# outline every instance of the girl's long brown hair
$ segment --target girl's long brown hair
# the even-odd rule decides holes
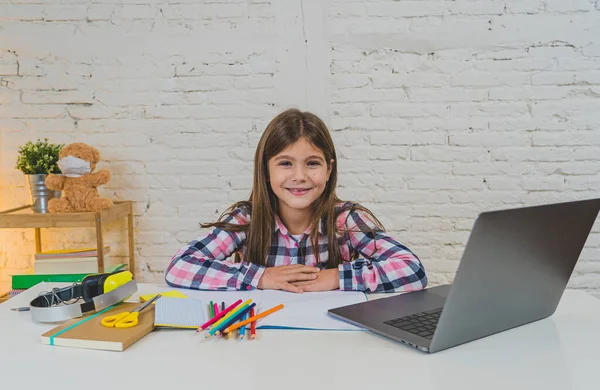
[[[295,109],[289,109],[279,114],[269,123],[261,137],[255,152],[253,186],[249,199],[235,203],[222,213],[217,222],[201,224],[202,228],[214,227],[233,232],[246,231],[246,249],[243,261],[266,265],[268,251],[271,245],[278,205],[277,198],[269,185],[268,161],[301,138],[304,138],[323,153],[327,165],[331,172],[323,193],[312,205],[313,213],[310,223],[311,229],[309,234],[317,263],[320,264],[318,245],[318,225],[324,220],[324,233],[328,236],[329,256],[327,268],[334,268],[343,261],[337,237],[338,229],[335,221],[342,211],[358,209],[367,212],[377,226],[376,230],[384,230],[383,225],[368,209],[353,203],[334,212],[336,204],[343,202],[336,196],[337,174],[337,159],[334,144],[327,128],[323,121],[313,114]],[[250,223],[243,225],[226,223],[222,220],[238,207],[246,208],[251,215]],[[344,231],[347,233],[347,223]],[[235,258],[239,260],[239,253]]]

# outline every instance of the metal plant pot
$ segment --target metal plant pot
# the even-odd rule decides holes
[[[48,213],[48,201],[53,198],[61,198],[61,190],[54,191],[49,189],[44,182],[48,174],[31,174],[27,175],[32,201],[32,210],[36,213]]]

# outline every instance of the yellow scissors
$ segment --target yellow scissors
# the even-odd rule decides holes
[[[131,312],[123,312],[118,314],[106,316],[101,320],[101,324],[106,327],[127,328],[136,326],[139,322],[139,313],[155,301],[162,295],[158,294],[153,298],[138,306]]]

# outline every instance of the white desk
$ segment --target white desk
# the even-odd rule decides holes
[[[0,387],[6,389],[107,389],[110,382],[111,389],[264,389],[446,389],[494,389],[503,390],[526,389],[600,389],[600,301],[585,292],[572,290],[566,292],[556,313],[550,318],[431,355],[418,351],[367,332],[338,332],[259,330],[257,340],[237,340],[207,339],[192,330],[156,330],[123,352],[110,352],[40,345],[40,335],[55,325],[32,323],[29,312],[12,312],[9,308],[26,304],[47,286],[39,285],[0,305]],[[168,286],[141,284],[137,295],[170,290]],[[194,295],[194,291],[184,290],[189,295]]]

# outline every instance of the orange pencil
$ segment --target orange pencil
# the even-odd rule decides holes
[[[256,337],[256,321],[253,321],[251,324],[251,339],[255,339]],[[250,317],[254,317],[255,313],[253,308],[251,311]]]
[[[223,333],[228,333],[233,331],[237,329],[242,326],[249,324],[247,323],[255,322],[255,321],[283,308],[285,306],[282,304],[279,305],[274,307],[264,312],[254,316],[252,316],[246,320],[240,322],[234,325],[229,326],[229,327],[224,330]]]

